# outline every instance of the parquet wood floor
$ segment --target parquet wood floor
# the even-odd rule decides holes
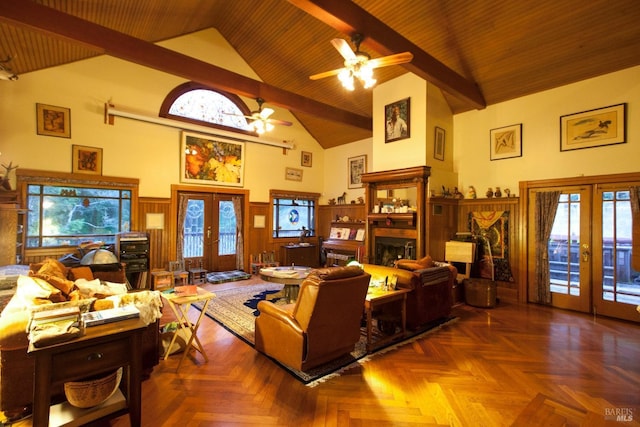
[[[304,386],[273,362],[208,318],[203,320],[199,335],[209,357],[207,364],[199,353],[192,352],[176,374],[179,354],[160,362],[149,379],[143,383],[143,422],[145,426],[508,426],[638,426],[640,417],[640,324],[601,318],[539,306],[502,303],[492,310],[460,305],[453,308],[459,320],[420,340],[374,357],[369,361],[313,388]],[[213,290],[252,284],[252,280],[209,286]],[[127,416],[110,421],[113,426],[129,426]],[[632,421],[615,421],[615,415],[631,416]]]

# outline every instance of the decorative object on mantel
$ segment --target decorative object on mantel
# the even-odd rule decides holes
[[[453,198],[458,199],[464,199],[464,195],[458,190],[458,187],[454,187]]]
[[[343,192],[343,194],[337,198],[337,204],[346,204],[346,192]]]
[[[494,196],[497,198],[502,197],[502,193],[500,187],[496,187],[496,189],[494,193]]]
[[[472,199],[476,199],[477,197],[476,191],[474,187],[475,186],[469,186],[467,194],[467,198]]]
[[[328,200],[328,204],[331,205],[336,205],[336,199],[334,198],[332,198]]]
[[[511,195],[510,189],[509,188],[505,188],[504,192],[506,197],[509,198]]]
[[[489,187],[486,193],[486,197],[488,198],[492,198],[494,194],[493,189],[490,187]]]
[[[364,204],[364,198],[361,196],[360,195],[357,199],[357,203],[360,204]]]

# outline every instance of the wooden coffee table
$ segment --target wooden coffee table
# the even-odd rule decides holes
[[[299,287],[302,282],[308,275],[312,269],[310,267],[300,266],[293,266],[289,267],[270,267],[260,269],[260,275],[263,280],[270,282],[278,283],[284,285],[282,291],[268,296],[268,300],[279,298],[285,298],[288,303],[294,302],[297,298]]]
[[[367,351],[370,352],[379,347],[396,339],[404,337],[406,330],[406,296],[410,289],[399,289],[387,291],[374,287],[370,287],[366,297],[364,306],[366,315],[367,331]],[[374,343],[373,338],[373,311],[378,307],[401,299],[401,327],[399,332],[381,338]]]

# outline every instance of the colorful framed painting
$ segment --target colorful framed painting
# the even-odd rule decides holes
[[[434,158],[438,160],[444,161],[445,143],[445,138],[446,134],[444,129],[436,126],[435,128],[434,143]]]
[[[102,156],[103,152],[102,148],[91,147],[78,145],[72,145],[72,173],[78,173],[100,175],[102,174]]]
[[[361,156],[352,157],[348,159],[348,172],[349,176],[348,187],[349,189],[356,188],[361,188],[362,184],[361,177],[363,173],[366,173],[367,159],[367,155],[359,155]]]
[[[244,143],[213,136],[182,131],[181,135],[180,156],[181,160],[180,173],[180,181],[186,183],[242,187],[244,171]]]
[[[385,106],[385,143],[391,142],[408,138],[410,137],[410,98],[406,98]]]
[[[40,135],[50,136],[66,138],[71,138],[70,119],[70,109],[68,108],[36,103],[36,112],[37,134]]]
[[[626,143],[626,128],[625,124],[626,116],[626,103],[601,108],[568,115],[560,116],[560,122],[561,142],[560,151],[567,151],[586,148],[590,148],[622,143]]]
[[[518,157],[522,157],[522,123],[509,126],[503,127],[490,130],[490,161]]]

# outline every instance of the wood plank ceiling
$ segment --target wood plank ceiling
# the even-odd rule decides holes
[[[640,64],[640,3],[635,0],[571,0],[526,2],[514,0],[455,0],[439,1],[391,0],[354,0],[350,3],[328,0],[83,0],[1,0],[0,5],[0,59],[12,57],[6,65],[19,75],[107,53],[118,57],[126,48],[109,50],[109,40],[83,42],[80,29],[63,37],[49,16],[28,15],[23,5],[41,5],[140,40],[153,43],[207,28],[216,28],[260,77],[263,82],[256,85],[240,80],[245,85],[236,92],[246,96],[261,96],[270,103],[288,108],[325,149],[371,136],[372,104],[371,92],[357,87],[355,92],[344,91],[335,77],[311,82],[309,75],[342,67],[342,59],[329,41],[337,36],[350,40],[350,31],[357,30],[366,36],[361,48],[375,58],[397,52],[399,47],[413,46],[414,60],[409,64],[376,69],[378,83],[387,81],[410,71],[433,82],[442,88],[453,113],[459,113],[545,90]],[[149,60],[161,69],[166,51],[156,60],[144,57],[155,53],[143,44],[131,43],[130,55],[140,54],[140,60],[124,58],[139,63]],[[199,78],[197,69],[184,79]],[[451,74],[440,74],[437,67]],[[208,81],[215,84],[215,75]]]

